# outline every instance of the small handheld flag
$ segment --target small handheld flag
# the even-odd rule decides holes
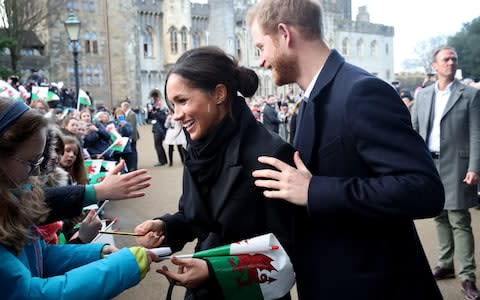
[[[219,284],[221,287],[225,299],[259,299],[277,299],[282,297],[288,293],[295,283],[295,279],[293,267],[287,254],[279,242],[273,234],[267,234],[260,236],[219,247],[197,252],[192,255],[176,256],[178,258],[192,257],[197,258],[202,258],[208,260],[212,267]]]

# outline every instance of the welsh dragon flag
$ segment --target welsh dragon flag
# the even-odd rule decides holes
[[[44,100],[46,100],[48,96],[48,87],[46,87],[32,86],[31,101]]]
[[[85,160],[84,164],[87,171],[87,175],[89,183],[91,184],[95,184],[100,182],[104,179],[107,174],[107,172],[114,168],[116,163],[115,161],[97,160],[99,159],[95,160]]]
[[[80,104],[88,106],[91,106],[91,102],[90,98],[87,94],[86,92],[81,89],[79,89],[78,102]]]
[[[119,152],[123,152],[129,141],[129,137],[121,137],[119,138],[118,138],[114,141],[112,143],[113,146],[110,149],[110,150]]]
[[[192,255],[193,257],[206,259],[210,262],[223,293],[225,299],[233,299],[237,300],[276,299],[281,297],[288,293],[295,283],[295,279],[293,267],[287,254],[281,245],[273,234],[266,234],[261,236],[256,237],[228,245],[197,252]]]
[[[48,91],[46,99],[45,99],[47,102],[60,100],[59,96],[53,92],[52,91]]]
[[[4,97],[6,98],[18,100],[22,100],[22,99],[19,92],[10,85],[10,84],[3,80],[0,80],[0,97]]]

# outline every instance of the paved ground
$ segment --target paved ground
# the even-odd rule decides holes
[[[120,201],[108,204],[106,214],[110,216],[119,216],[118,228],[122,230],[132,230],[138,224],[147,219],[167,213],[176,211],[178,198],[181,191],[181,180],[182,168],[178,154],[174,152],[174,167],[152,167],[156,162],[150,126],[142,126],[140,130],[141,138],[138,143],[139,155],[139,167],[148,169],[153,177],[152,185],[147,191],[147,195],[143,198],[135,200]],[[161,264],[152,266],[152,270],[140,284],[118,296],[115,300],[129,300],[134,299],[141,300],[165,299],[167,287],[167,282],[165,278],[154,271]],[[415,222],[431,265],[435,264],[436,250],[436,238],[434,222],[430,219]],[[460,289],[460,283],[455,279],[438,282],[445,300],[457,300],[464,299]],[[480,211],[473,209],[472,213],[473,225],[477,246],[480,240]],[[115,237],[117,246],[131,246],[135,244],[134,238],[128,237]],[[173,299],[183,299],[184,289],[176,286]],[[480,261],[480,252],[478,246],[476,253],[476,262]],[[191,252],[192,244],[182,251],[186,253]],[[480,274],[477,270],[477,278]],[[294,292],[294,300],[297,297]]]

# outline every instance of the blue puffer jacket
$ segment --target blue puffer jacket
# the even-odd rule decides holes
[[[80,299],[111,299],[123,291],[137,284],[140,280],[140,271],[134,255],[126,248],[114,253],[103,259],[100,259],[100,254],[103,244],[68,245],[47,245],[43,240],[30,240],[17,257],[0,244],[0,291],[1,299],[9,300],[38,299],[67,299],[71,300]]]

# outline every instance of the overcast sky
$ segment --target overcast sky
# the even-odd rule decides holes
[[[413,50],[418,42],[441,35],[453,35],[462,29],[464,23],[470,22],[475,18],[480,16],[480,0],[459,0],[451,1],[425,0],[408,0],[398,1],[396,6],[393,1],[377,0],[352,0],[352,15],[354,19],[358,11],[358,6],[366,5],[367,9],[370,14],[370,22],[393,26],[395,27],[394,48],[395,72],[402,71],[402,62],[406,59],[413,56]]]
[[[470,22],[475,18],[480,16],[480,0],[459,0],[449,1],[427,0],[407,0],[397,1],[375,0],[352,0],[352,16],[355,20],[358,10],[358,6],[362,6],[366,5],[369,13],[371,22],[395,27],[394,46],[394,50],[395,72],[400,72],[403,68],[402,64],[405,59],[414,57],[413,50],[418,42],[441,35],[452,35],[461,30],[464,23]],[[192,2],[197,2],[206,3],[208,0],[192,0]]]

